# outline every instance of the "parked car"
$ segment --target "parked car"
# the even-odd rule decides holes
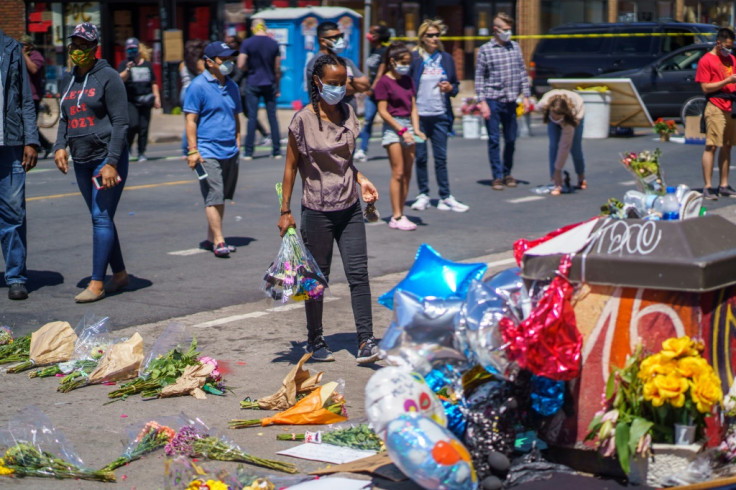
[[[651,63],[638,69],[613,72],[600,76],[607,78],[630,78],[635,86],[652,118],[681,118],[684,104],[690,100],[702,100],[704,106],[704,96],[700,85],[694,81],[698,63],[701,58],[713,48],[713,44],[693,44],[666,55]]]
[[[549,34],[564,35],[587,34],[600,35],[601,37],[571,38],[566,37],[543,39],[538,43],[532,58],[533,65],[531,70],[535,91],[539,94],[546,92],[549,88],[547,78],[580,78],[597,76],[617,71],[635,69],[649,64],[666,54],[695,43],[703,43],[714,40],[719,27],[707,24],[693,24],[673,22],[648,22],[638,23],[577,24],[563,26],[552,29]],[[623,37],[602,37],[613,34],[639,34],[639,36]],[[653,36],[643,35],[653,33],[670,34],[666,36]]]

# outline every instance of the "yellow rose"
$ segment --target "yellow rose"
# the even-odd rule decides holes
[[[713,405],[720,402],[723,398],[723,393],[721,387],[720,379],[715,376],[704,376],[697,379],[692,383],[691,392],[691,397],[696,406],[698,411],[702,413],[709,413]]]
[[[228,490],[228,486],[224,483],[222,481],[208,480],[206,484],[209,490]]]
[[[700,357],[685,357],[677,360],[677,372],[682,376],[694,379],[703,375],[710,371],[710,367],[706,360]]]
[[[639,371],[638,376],[641,379],[647,379],[651,377],[654,373],[654,367],[662,362],[662,357],[658,354],[654,354],[647,357],[641,362]]]
[[[188,485],[187,490],[199,490],[199,489],[202,485],[203,482],[202,481],[197,479],[198,480],[194,480]]]
[[[643,389],[643,395],[645,400],[651,402],[653,406],[657,407],[662,406],[664,402],[664,398],[660,395],[659,391],[655,385],[653,381],[648,381],[650,382],[645,383]]]
[[[5,465],[5,461],[1,458],[0,459],[0,475],[10,475],[14,473],[14,470],[4,466]]]
[[[664,359],[673,359],[686,354],[691,348],[693,343],[687,335],[679,338],[672,338],[665,340],[662,344],[663,349],[660,353]]]
[[[665,376],[658,376],[654,378],[653,382],[657,389],[660,395],[674,407],[679,408],[683,406],[685,401],[685,392],[689,389],[689,384],[687,380],[678,374],[673,372]]]

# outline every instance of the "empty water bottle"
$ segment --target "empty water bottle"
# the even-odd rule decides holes
[[[662,220],[679,220],[679,211],[680,207],[679,202],[676,195],[676,187],[667,187],[666,193],[662,201]]]

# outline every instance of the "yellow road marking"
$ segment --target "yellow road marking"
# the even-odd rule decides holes
[[[183,180],[181,181],[177,181],[160,183],[156,184],[148,184],[126,187],[125,187],[124,191],[137,190],[157,187],[166,186],[182,185],[184,184],[195,183],[191,180]],[[78,192],[74,192],[72,193],[68,193],[33,197],[25,199],[27,202],[34,201],[56,199],[67,197],[76,196],[82,195]]]

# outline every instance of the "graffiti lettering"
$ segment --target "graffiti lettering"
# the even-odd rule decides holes
[[[623,220],[615,220],[601,228],[600,232],[600,236],[597,241],[597,253],[601,252],[611,255],[618,254],[620,257],[625,252],[631,255],[647,255],[651,253],[656,249],[660,242],[662,233],[657,227],[656,222],[648,221],[641,223],[630,223]]]

